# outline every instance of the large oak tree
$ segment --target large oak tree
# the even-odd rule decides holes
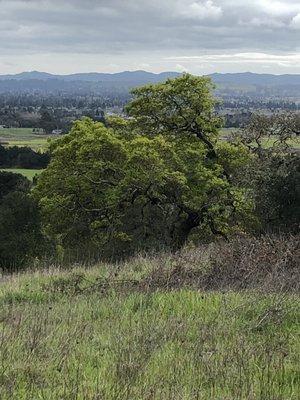
[[[111,255],[129,253],[142,248],[147,249],[167,246],[175,248],[182,246],[194,231],[225,235],[233,229],[241,229],[245,218],[250,214],[252,205],[248,198],[246,189],[235,183],[234,177],[236,170],[247,162],[249,155],[245,146],[227,143],[219,139],[218,132],[220,122],[213,111],[214,101],[211,92],[211,82],[206,78],[199,78],[185,75],[162,84],[148,86],[134,90],[134,99],[128,107],[129,120],[110,120],[107,127],[88,119],[76,122],[70,133],[52,145],[52,161],[40,177],[34,193],[40,204],[46,231],[65,247],[100,248]]]

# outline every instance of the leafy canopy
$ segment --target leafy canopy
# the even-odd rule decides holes
[[[232,229],[241,229],[244,217],[252,210],[245,189],[234,183],[232,178],[236,170],[248,160],[248,153],[245,147],[222,142],[218,138],[219,119],[214,116],[210,81],[205,78],[195,78],[188,74],[162,84],[148,86],[134,90],[135,99],[128,105],[129,120],[111,119],[106,127],[89,119],[76,122],[70,133],[52,145],[52,161],[40,177],[34,193],[40,204],[46,231],[65,247],[77,247],[99,249],[111,255],[130,253],[142,248],[146,249],[164,246],[178,247],[185,243],[194,228],[214,234],[226,234]]]
[[[214,106],[216,101],[212,94],[213,84],[209,78],[201,77],[196,77],[189,74],[185,74],[177,79],[170,79],[165,83],[154,85],[149,85],[133,90],[134,99],[127,107],[127,111],[134,119],[134,123],[140,130],[146,134],[154,135],[159,134],[190,135],[194,136],[203,141],[210,151],[214,156],[214,144],[218,136],[218,130],[221,126],[221,119],[214,114]]]

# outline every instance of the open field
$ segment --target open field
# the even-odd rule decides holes
[[[277,140],[277,138],[275,137],[267,137],[269,138],[265,138],[263,142],[263,146],[264,148],[268,148],[272,147]],[[300,138],[298,137],[296,137],[292,139],[288,141],[287,140],[288,145],[295,149],[300,149]]]
[[[2,128],[0,131],[0,143],[3,142],[11,146],[27,146],[33,148],[34,150],[38,150],[42,151],[46,149],[48,145],[48,139],[53,139],[53,135],[37,135],[32,132],[32,128]]]
[[[236,134],[241,130],[238,128],[223,128],[221,131],[221,135],[225,138],[229,137],[232,134]],[[265,137],[263,141],[263,146],[264,148],[268,148],[273,147],[274,143],[279,139],[275,136],[271,137]],[[294,137],[294,138],[286,142],[293,148],[296,149],[300,149],[300,137]]]
[[[0,400],[66,399],[89,400],[103,399],[108,400],[178,399],[229,400],[295,400],[299,398],[300,384],[300,307],[298,291],[269,290],[271,286],[244,290],[204,290],[197,286],[197,277],[209,269],[209,258],[203,255],[203,248],[186,253],[152,258],[139,257],[125,264],[113,265],[103,264],[87,269],[78,266],[68,271],[53,269],[3,277],[0,286]],[[297,280],[299,276],[293,272],[296,259],[289,244],[279,240],[267,255],[261,252],[265,244],[258,251],[250,244],[233,267],[228,263],[223,274],[231,282],[235,279],[241,284],[253,266],[245,266],[245,260],[261,260],[253,274],[263,270],[269,276],[273,265],[276,277],[279,269],[285,271],[281,283],[290,276]],[[228,250],[225,243],[218,254]],[[236,272],[245,274],[242,280]]]
[[[14,173],[18,173],[23,175],[29,179],[29,180],[33,180],[33,178],[37,175],[39,175],[42,171],[43,170],[31,169],[0,169],[0,171],[6,171]]]
[[[5,128],[0,130],[0,145],[2,141],[5,145],[14,146],[27,146],[37,151],[43,151],[48,148],[49,140],[54,140],[57,138],[52,135],[37,135],[32,133],[32,128]],[[237,128],[222,128],[221,133],[225,138],[233,132],[237,132],[240,130]],[[290,141],[290,145],[294,148],[300,149],[300,138],[296,138]],[[272,145],[276,140],[276,138],[266,138],[263,145],[267,148],[272,146]]]
[[[222,128],[221,131],[221,135],[226,136],[224,137],[228,136],[233,133],[237,133],[239,130],[239,128]]]

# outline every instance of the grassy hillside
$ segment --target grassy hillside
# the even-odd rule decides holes
[[[237,245],[229,250],[222,244],[216,249],[195,249],[178,254],[152,258],[139,257],[127,263],[118,265],[98,265],[89,269],[76,267],[69,271],[51,270],[3,277],[0,286],[0,396],[1,400],[64,399],[94,400],[99,399],[177,399],[231,400],[235,399],[294,400],[299,399],[300,381],[299,355],[300,351],[300,306],[298,293],[299,267],[295,246],[270,239],[255,250],[254,243],[248,243],[243,252]],[[255,288],[245,284],[251,272],[255,275],[254,261],[264,275],[263,282]],[[218,272],[225,280],[216,278],[212,286],[211,279],[221,265],[213,261],[221,252],[228,260]],[[278,277],[282,288],[286,280],[290,284],[284,291],[271,284]],[[236,253],[236,264],[230,268],[232,253]],[[244,290],[231,290],[235,287],[249,287]]]

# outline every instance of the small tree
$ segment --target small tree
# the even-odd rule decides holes
[[[50,111],[44,106],[40,108],[40,119],[39,124],[40,128],[44,129],[44,131],[48,134],[50,134],[53,130],[57,128],[57,122],[54,117],[53,113]]]
[[[295,148],[297,139],[297,132],[299,132],[299,115],[295,113],[279,113],[269,116],[258,114],[253,114],[249,122],[239,134],[239,138],[244,145],[248,147],[250,151],[253,155],[251,163],[241,170],[240,177],[240,184],[252,187],[253,198],[256,206],[255,212],[261,222],[260,229],[264,231],[282,229],[294,231],[298,231],[300,222],[300,159],[298,150]]]

